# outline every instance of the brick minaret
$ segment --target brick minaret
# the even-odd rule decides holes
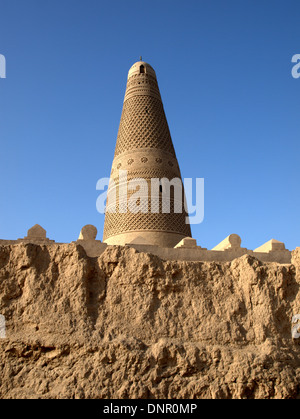
[[[109,244],[125,245],[140,236],[145,242],[165,247],[173,247],[181,240],[186,237],[191,237],[190,225],[186,223],[186,214],[184,207],[181,213],[174,213],[174,198],[176,206],[176,196],[172,187],[169,200],[170,208],[170,213],[164,213],[162,206],[165,185],[161,181],[158,195],[152,195],[153,203],[158,196],[157,204],[159,208],[158,213],[151,213],[151,179],[155,178],[171,180],[175,178],[182,179],[163,106],[155,72],[153,68],[145,62],[139,60],[129,70],[126,90],[110,178],[114,180],[114,186],[109,188],[105,220],[103,241]],[[119,170],[127,171],[127,182],[135,178],[142,178],[148,182],[148,194],[149,200],[140,200],[141,212],[133,213],[129,210],[124,213],[119,210],[118,194],[120,185],[119,176]],[[112,201],[109,196],[116,192],[117,200],[116,213],[109,213]],[[128,191],[128,201],[134,192]],[[149,207],[146,214],[145,206]]]

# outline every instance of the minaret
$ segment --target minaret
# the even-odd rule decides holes
[[[110,178],[114,181],[113,186],[109,186],[105,219],[103,241],[109,244],[123,245],[128,244],[134,240],[141,240],[147,243],[167,247],[173,247],[185,237],[191,237],[190,225],[186,221],[187,214],[184,208],[184,199],[182,199],[181,212],[178,212],[178,196],[174,192],[174,187],[169,188],[171,192],[169,196],[170,212],[166,212],[164,208],[166,200],[165,185],[161,180],[157,196],[151,193],[151,178],[161,179],[165,178],[171,181],[175,178],[179,179],[181,183],[181,175],[163,106],[155,72],[153,68],[141,59],[133,65],[129,70],[125,95]],[[120,188],[126,186],[119,177],[120,171],[125,171],[127,184],[133,179],[144,179],[148,185],[148,200],[140,200],[141,212],[134,213],[129,210],[120,210],[119,201],[119,194]],[[113,204],[112,194],[116,197],[116,212],[110,212]],[[156,212],[151,212],[151,198],[158,206]],[[134,192],[128,190],[127,203]],[[182,197],[184,197],[184,191],[182,187]],[[176,213],[173,209],[177,206]]]

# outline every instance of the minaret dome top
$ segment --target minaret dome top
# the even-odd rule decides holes
[[[156,74],[154,70],[151,65],[143,61],[139,61],[135,63],[134,63],[130,69],[128,73],[128,79],[132,76],[138,74],[142,74],[144,73],[149,74],[155,77],[156,77]]]

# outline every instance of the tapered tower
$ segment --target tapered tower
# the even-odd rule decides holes
[[[129,70],[125,95],[110,178],[114,182],[109,186],[105,219],[103,241],[109,244],[126,245],[139,237],[147,243],[167,247],[174,247],[181,239],[192,236],[190,226],[187,222],[187,214],[184,207],[184,193],[183,186],[181,198],[175,191],[174,187],[169,188],[168,181],[171,185],[175,185],[174,179],[181,181],[181,175],[163,106],[155,72],[149,64],[143,61],[138,61]],[[135,191],[133,190],[134,178],[137,184],[141,178],[144,183],[139,189],[140,196],[132,209],[132,205]],[[125,186],[129,186],[125,200],[125,205],[120,203],[120,190],[124,191]]]

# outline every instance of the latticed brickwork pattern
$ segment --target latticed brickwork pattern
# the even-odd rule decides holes
[[[151,96],[138,95],[127,99],[124,103],[116,145],[115,156],[117,156],[124,152],[135,149],[144,148],[156,148],[161,149],[175,155],[174,149],[168,125],[161,100]]]
[[[183,213],[185,217],[187,215],[184,208],[184,204],[182,199],[178,200],[174,198],[173,194],[167,198],[161,195],[157,197],[152,197],[151,200],[148,197],[149,195],[138,194],[139,198],[137,200],[134,193],[128,192],[127,207],[129,212],[133,213],[135,211],[143,213],[157,212],[162,213]],[[107,212],[113,212],[113,208],[116,208],[116,213],[122,205],[122,199],[121,202],[117,195],[115,202],[107,206]],[[147,222],[144,226],[146,230],[148,226]],[[126,204],[126,201],[123,203]]]
[[[180,233],[187,237],[191,235],[190,225],[185,222],[187,214],[184,208],[184,194],[183,189],[180,201],[177,201],[176,208],[180,210],[180,213],[175,213],[174,206],[174,190],[172,186],[170,189],[170,195],[169,200],[163,198],[163,194],[159,192],[159,199],[151,197],[151,179],[143,177],[147,183],[148,187],[140,193],[143,197],[145,191],[149,199],[145,200],[144,198],[139,202],[132,202],[132,195],[136,192],[127,190],[127,204],[128,212],[124,214],[119,213],[119,189],[120,183],[116,182],[113,191],[116,195],[116,213],[111,213],[107,212],[105,217],[104,236],[104,240],[114,235],[128,231],[142,230],[165,231]],[[153,177],[161,179],[165,176],[158,177],[162,174],[162,172],[153,170]],[[139,177],[137,172],[126,177],[128,181]],[[110,209],[113,205],[108,196],[113,192],[111,189],[108,195],[107,209]],[[138,207],[138,212],[133,213],[133,209]],[[160,212],[153,214],[151,212],[152,210]],[[157,207],[157,211],[152,209]],[[164,211],[169,211],[169,213],[164,213]]]
[[[190,224],[185,224],[185,215],[181,213],[177,214],[161,214],[163,213],[155,214],[149,213],[145,214],[141,213],[135,214],[129,212],[124,214],[116,213],[106,213],[104,232],[104,240],[107,238],[124,232],[148,230],[169,232],[182,234],[187,237],[187,236],[191,236]]]

